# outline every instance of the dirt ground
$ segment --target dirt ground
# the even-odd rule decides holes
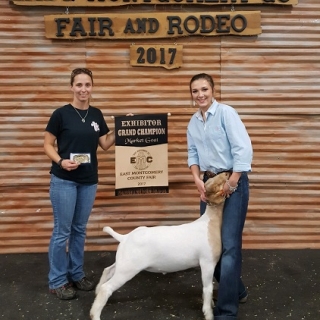
[[[249,298],[247,303],[240,305],[239,320],[284,320],[288,319],[297,320],[306,319],[315,320],[320,319],[320,250],[243,250],[243,280],[248,288]],[[49,293],[47,282],[48,265],[47,254],[2,254],[0,258],[0,268],[2,275],[0,282],[0,319],[7,320],[90,320],[89,311],[94,299],[94,292],[78,292],[78,298],[70,301],[61,301],[55,296]],[[199,268],[164,275],[142,272],[122,287],[112,295],[102,312],[101,320],[183,320],[203,320],[202,309],[202,288]],[[98,282],[104,267],[108,266],[114,262],[115,252],[86,252],[85,259],[86,274]]]

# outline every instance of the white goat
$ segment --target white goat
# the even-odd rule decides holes
[[[205,185],[208,202],[206,213],[193,222],[175,226],[138,227],[126,235],[117,234],[110,226],[102,229],[120,242],[116,255],[116,262],[104,270],[96,289],[96,297],[89,314],[92,320],[99,320],[103,308],[114,291],[118,289],[140,272],[144,270],[159,273],[176,272],[200,266],[203,288],[203,305],[202,310],[206,320],[213,320],[212,300],[213,286],[213,273],[221,254],[221,228],[223,207],[225,199],[222,195],[222,189],[225,182],[229,177],[229,173],[224,172],[208,180]]]

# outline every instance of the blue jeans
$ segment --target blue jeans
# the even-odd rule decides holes
[[[60,179],[52,174],[50,185],[50,197],[53,209],[54,223],[53,231],[49,247],[49,265],[50,269],[49,274],[49,288],[54,289],[58,288],[70,281],[80,281],[85,275],[83,270],[84,256],[84,249],[86,234],[86,227],[92,209],[96,194],[97,184],[91,185],[86,185],[67,180]]]
[[[247,212],[249,197],[249,181],[247,173],[242,173],[238,183],[238,188],[230,197],[226,199],[224,207],[222,227],[222,255],[215,269],[214,275],[219,284],[219,290],[218,299],[214,310],[215,320],[233,320],[237,319],[239,300],[247,295],[246,289],[241,279],[242,255],[242,234]],[[200,213],[203,214],[207,203],[201,201],[200,208]]]

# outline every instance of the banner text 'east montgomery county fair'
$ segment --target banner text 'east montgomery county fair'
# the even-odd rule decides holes
[[[180,37],[197,35],[204,36],[238,35],[245,36],[249,36],[261,34],[261,11],[243,11],[232,12],[209,12],[202,14],[198,12],[192,13],[142,13],[120,14],[78,14],[48,15],[44,17],[45,21],[45,34],[48,39],[71,39],[75,40],[87,38],[110,39],[131,39],[164,38]]]
[[[298,0],[12,0],[15,5],[34,6],[47,6],[80,7],[110,7],[132,5],[150,4],[159,5],[177,4],[182,5],[229,5],[249,5],[256,4],[279,5],[294,5],[298,4]]]

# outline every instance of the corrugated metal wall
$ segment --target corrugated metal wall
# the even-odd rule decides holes
[[[159,68],[131,67],[129,63],[130,40],[114,41],[85,40],[81,41],[46,40],[44,34],[44,15],[65,13],[63,8],[13,6],[9,1],[0,1],[0,174],[0,253],[19,252],[46,252],[52,228],[51,206],[48,195],[50,162],[43,152],[43,131],[49,117],[54,109],[70,101],[69,72],[76,67],[87,67],[93,69],[95,84],[93,105],[101,108],[110,127],[114,127],[111,115],[121,115],[130,112],[136,113],[170,112],[169,123],[169,171],[170,193],[166,195],[114,197],[114,148],[106,152],[99,151],[100,180],[96,202],[89,222],[86,250],[111,250],[116,248],[114,241],[100,231],[108,223],[121,232],[126,232],[139,225],[175,224],[193,220],[198,216],[198,195],[186,163],[186,126],[194,110],[191,106],[188,85],[191,76],[199,72],[211,72],[217,83],[217,99],[236,107],[246,125],[253,142],[254,152],[253,171],[250,175],[251,195],[248,215],[244,233],[244,248],[320,248],[320,184],[319,143],[320,115],[319,100],[320,4],[318,0],[299,0],[299,4],[293,7],[264,5],[237,6],[236,10],[261,10],[263,33],[256,37],[190,37],[181,39],[136,41],[136,43],[163,44],[177,43],[183,45],[183,68],[173,70]],[[186,6],[128,7],[108,8],[108,12],[175,11],[206,11],[208,7]],[[104,9],[70,8],[70,13],[99,12]],[[212,6],[211,11],[225,11],[231,8]]]

